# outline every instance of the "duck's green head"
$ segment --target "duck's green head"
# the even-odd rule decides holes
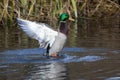
[[[69,15],[66,13],[62,13],[59,18],[59,21],[65,21],[69,19]]]

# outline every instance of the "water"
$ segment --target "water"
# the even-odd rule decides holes
[[[120,80],[120,31],[119,22],[118,20],[110,19],[104,20],[79,20],[77,24],[75,23],[71,23],[69,24],[71,29],[69,33],[68,40],[66,45],[64,49],[62,50],[61,55],[59,58],[53,58],[44,56],[42,55],[46,52],[45,51],[44,49],[40,49],[38,48],[39,46],[36,41],[29,38],[18,28],[16,26],[14,27],[5,27],[1,26],[0,29],[0,80]],[[76,30],[76,26],[78,26],[78,30]]]

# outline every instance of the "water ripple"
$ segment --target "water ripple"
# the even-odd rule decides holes
[[[92,62],[105,59],[107,58],[103,56],[93,55],[85,55],[81,57],[81,56],[71,55],[68,53],[74,51],[81,52],[85,52],[86,50],[82,48],[73,48],[75,49],[67,48],[62,51],[65,51],[65,53],[60,56],[62,57],[58,58],[53,58],[49,57],[49,58],[45,56],[43,56],[44,52],[44,50],[42,49],[35,48],[37,49],[31,49],[15,50],[11,50],[5,51],[0,53],[0,61],[1,65],[3,63],[44,63],[59,62],[67,63],[74,62]]]

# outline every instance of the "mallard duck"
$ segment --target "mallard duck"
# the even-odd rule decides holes
[[[17,22],[21,29],[30,37],[34,39],[38,40],[39,43],[41,48],[45,48],[46,50],[46,55],[54,57],[57,57],[59,52],[61,51],[64,46],[64,43],[65,45],[67,39],[68,29],[66,22],[69,18],[69,15],[66,13],[62,13],[59,18],[59,23],[58,30],[56,31],[53,29],[48,25],[44,23],[38,23],[26,20],[25,20],[18,18],[17,17]]]

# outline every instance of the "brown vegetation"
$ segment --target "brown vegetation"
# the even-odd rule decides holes
[[[87,17],[91,18],[92,17],[98,17],[113,16],[118,15],[120,13],[120,9],[119,0],[1,0],[0,3],[0,22],[3,24],[10,22],[14,22],[14,18],[19,17],[26,19],[30,18],[28,19],[39,21],[46,21],[57,20],[58,16],[61,12],[65,12],[69,13],[70,16],[76,18]]]

